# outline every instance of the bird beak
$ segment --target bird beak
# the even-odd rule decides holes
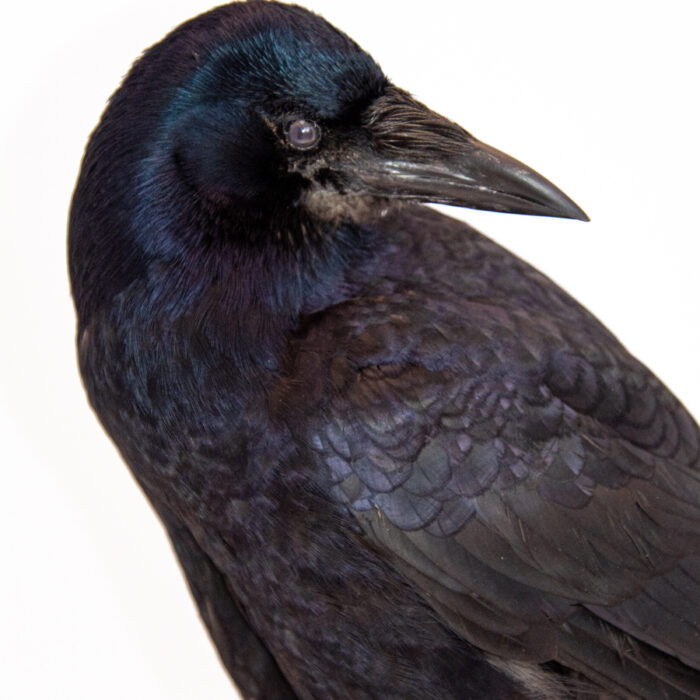
[[[365,132],[370,134],[370,148],[360,148],[343,170],[348,177],[345,184],[347,189],[378,196],[417,201],[440,203],[494,211],[589,220],[583,210],[549,181],[522,163],[479,141],[457,125],[431,111],[398,88],[391,87],[365,111]]]

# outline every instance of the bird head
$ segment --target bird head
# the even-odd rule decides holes
[[[139,59],[112,99],[88,146],[74,198],[71,222],[73,280],[100,274],[99,284],[108,296],[141,272],[145,261],[180,256],[182,245],[193,247],[205,245],[301,249],[311,240],[322,241],[341,229],[382,215],[397,201],[435,202],[495,211],[586,219],[584,212],[552,184],[525,165],[484,144],[456,124],[435,113],[390,82],[372,58],[346,36],[319,17],[298,6],[256,0],[223,6],[181,25]],[[111,274],[94,272],[99,257]]]
[[[319,17],[299,7],[266,2],[256,2],[229,6],[227,19],[239,21],[226,39],[221,27],[202,32],[194,19],[195,57],[189,77],[175,90],[163,112],[156,157],[180,179],[207,208],[245,219],[278,217],[278,229],[293,211],[311,214],[311,220],[330,221],[362,218],[391,200],[434,202],[506,212],[585,218],[585,214],[563,193],[527,166],[484,144],[456,124],[435,113],[389,82],[375,61],[346,36]]]

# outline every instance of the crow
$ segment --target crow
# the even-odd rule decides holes
[[[700,438],[698,427],[676,398],[595,318],[545,276],[464,224],[424,206],[424,202],[586,220],[584,212],[556,187],[525,165],[486,145],[391,83],[371,57],[323,19],[298,6],[255,0],[223,6],[184,23],[143,54],[114,93],[86,148],[71,207],[69,226],[70,273],[76,310],[79,364],[89,400],[168,532],[206,626],[228,671],[246,698],[516,699],[533,698],[700,698]]]

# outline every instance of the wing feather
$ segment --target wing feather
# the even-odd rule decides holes
[[[697,425],[671,393],[623,348],[599,322],[540,273],[457,222],[417,208],[384,223],[395,254],[410,250],[410,260],[427,260],[407,278],[405,260],[396,261],[401,279],[392,279],[390,266],[375,296],[367,292],[311,319],[290,350],[290,386],[314,382],[334,387],[331,395],[299,407],[308,418],[299,437],[320,467],[318,478],[356,517],[370,540],[409,578],[448,625],[486,652],[527,661],[559,661],[630,696],[655,698],[700,697],[700,587],[697,560],[700,550],[700,435]]]
[[[530,338],[518,361],[503,346],[510,341],[500,325],[495,339],[484,332],[477,356],[464,346],[463,373],[448,369],[437,355],[435,339],[405,363],[348,365],[344,381],[310,442],[327,468],[335,496],[353,510],[371,539],[393,554],[397,566],[419,587],[432,605],[455,631],[489,652],[540,662],[559,658],[610,676],[612,685],[623,682],[612,672],[613,641],[621,634],[635,650],[658,649],[700,671],[700,641],[696,611],[700,611],[700,593],[693,556],[700,553],[700,492],[697,427],[667,390],[641,366],[604,355],[587,359],[569,350],[553,353]],[[582,609],[612,632],[599,639],[566,624]],[[636,675],[628,690],[649,683],[643,664],[630,664]],[[583,641],[574,660],[572,636]],[[367,337],[372,331],[364,328],[362,344],[374,347]],[[647,686],[659,690],[665,680]]]

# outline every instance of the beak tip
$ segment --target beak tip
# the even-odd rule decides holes
[[[584,210],[576,204],[573,200],[547,180],[538,175],[536,179],[532,177],[532,181],[536,183],[541,204],[548,215],[561,218],[567,218],[587,222],[591,220]]]
[[[572,219],[579,220],[585,222],[590,222],[590,218],[579,206],[572,202],[573,205],[571,213],[567,216]]]

